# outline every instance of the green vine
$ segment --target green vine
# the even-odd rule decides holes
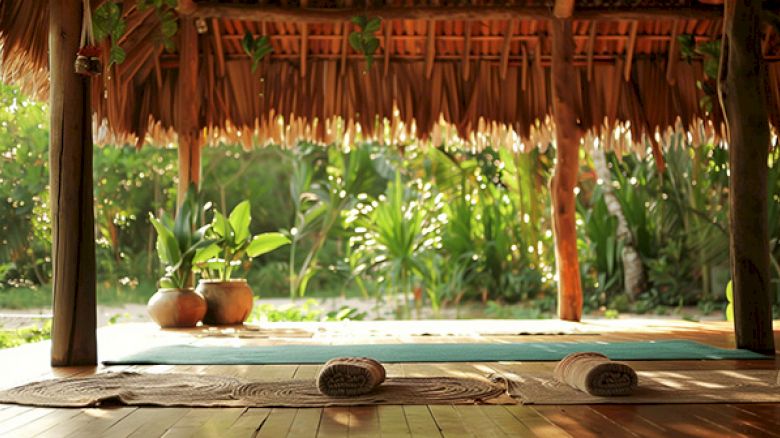
[[[161,23],[160,30],[161,43],[169,53],[175,50],[175,43],[173,38],[178,31],[178,26],[177,15],[174,13],[179,0],[138,0],[138,10],[143,11],[150,7],[155,7],[156,14]]]
[[[252,72],[254,72],[262,59],[267,55],[273,51],[273,49],[270,43],[268,36],[263,36],[256,39],[253,36],[251,32],[246,32],[242,42],[242,46],[247,55],[252,59]]]
[[[112,0],[104,3],[93,12],[92,22],[94,37],[98,43],[109,37],[111,46],[109,53],[109,65],[123,63],[126,57],[126,51],[118,45],[118,41],[122,38],[126,31],[127,24],[122,14],[122,8],[117,0]],[[140,12],[153,7],[160,22],[160,35],[161,43],[168,52],[175,51],[175,43],[173,38],[178,31],[178,20],[175,11],[179,0],[138,0],[137,8]]]
[[[717,99],[717,82],[719,69],[721,50],[721,40],[714,40],[697,44],[693,35],[687,34],[677,36],[682,57],[688,62],[697,57],[701,57],[703,65],[704,80],[696,82],[697,88],[704,92],[704,96],[700,99],[699,104],[702,109],[707,113],[711,113],[713,109],[713,104]]]
[[[369,18],[365,16],[355,16],[350,20],[360,28],[360,30],[351,32],[349,36],[349,42],[353,49],[363,54],[366,61],[366,70],[370,70],[373,62],[374,55],[379,46],[379,41],[375,34],[380,28],[382,20],[378,17]]]
[[[92,20],[93,24],[93,32],[95,39],[99,42],[109,38],[111,46],[109,54],[109,66],[113,64],[121,64],[126,59],[126,51],[118,45],[118,41],[123,35],[126,29],[126,23],[122,16],[121,8],[117,3],[110,1],[103,4],[94,11]]]

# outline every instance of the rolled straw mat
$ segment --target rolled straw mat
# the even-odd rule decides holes
[[[616,397],[603,397],[587,394],[559,381],[550,373],[505,374],[510,394],[524,404],[547,404],[551,405],[578,404],[646,404],[709,403],[780,403],[780,376],[777,370],[702,370],[686,371],[638,371],[638,387],[631,395]]]
[[[637,376],[635,371],[626,363],[610,361],[608,357],[602,354],[593,352],[580,352],[568,355],[555,366],[554,376],[557,380],[579,390],[595,396],[622,396],[631,394],[637,387]]]

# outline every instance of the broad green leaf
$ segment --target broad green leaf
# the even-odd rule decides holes
[[[273,232],[271,233],[265,233],[255,236],[247,248],[246,252],[249,257],[252,258],[268,253],[282,246],[290,243],[290,239],[286,236],[277,232]]]
[[[378,31],[379,31],[381,24],[381,20],[377,17],[373,17],[372,19],[368,21],[363,29],[364,33],[368,33],[372,34]]]
[[[229,218],[229,222],[235,234],[234,239],[236,243],[242,242],[250,236],[251,210],[250,202],[246,200],[237,205],[230,214]]]
[[[177,241],[171,230],[165,227],[162,222],[159,221],[150,214],[150,221],[154,227],[158,234],[156,246],[157,246],[158,255],[164,264],[172,265],[178,262],[181,257],[181,252]]]
[[[221,212],[215,211],[214,216],[212,223],[212,229],[218,237],[227,239],[228,241],[232,241],[231,230],[229,222]]]
[[[204,248],[201,248],[196,251],[192,261],[193,264],[199,264],[216,257],[220,254],[221,248],[216,244],[212,243]]]
[[[363,42],[360,33],[356,32],[354,32],[349,35],[349,42],[352,48],[357,51],[361,53],[364,53]]]

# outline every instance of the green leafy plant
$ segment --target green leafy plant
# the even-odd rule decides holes
[[[241,265],[241,259],[245,256],[252,258],[268,253],[291,242],[284,234],[274,232],[261,234],[253,236],[250,231],[251,215],[250,201],[246,200],[238,204],[227,217],[218,211],[214,211],[214,216],[207,235],[212,241],[209,245],[199,249],[194,258],[193,262],[204,277],[227,281],[231,279],[235,268]]]
[[[273,51],[273,49],[270,43],[268,36],[262,36],[256,39],[253,36],[251,32],[246,32],[241,42],[243,48],[246,54],[251,57],[252,65],[252,72],[254,72],[262,59]]]
[[[712,112],[713,108],[713,103],[716,99],[717,91],[717,80],[720,60],[721,46],[721,41],[718,39],[697,44],[693,35],[687,34],[677,36],[677,40],[680,46],[680,52],[684,59],[689,62],[697,56],[701,57],[703,65],[703,69],[705,80],[696,82],[697,87],[705,93],[700,100],[700,106],[708,113]]]
[[[369,18],[365,15],[352,17],[351,21],[361,29],[351,32],[349,36],[349,42],[353,49],[363,54],[366,61],[366,70],[370,70],[372,65],[374,56],[379,46],[379,41],[375,34],[380,28],[382,20],[378,17]]]
[[[121,6],[114,1],[107,1],[101,5],[94,11],[92,19],[94,36],[97,42],[110,38],[109,65],[123,63],[126,57],[126,53],[124,49],[118,45],[118,42],[123,35],[126,29],[126,22],[122,16]]]
[[[138,10],[143,11],[150,7],[153,7],[160,22],[160,39],[163,46],[167,51],[171,52],[175,50],[175,43],[173,38],[178,31],[178,20],[175,11],[178,4],[178,0],[138,0]]]
[[[193,262],[197,251],[207,247],[212,244],[213,240],[206,239],[205,234],[211,226],[207,225],[197,228],[202,209],[199,203],[196,189],[193,183],[189,189],[185,198],[178,210],[175,219],[171,220],[164,212],[158,219],[150,213],[150,221],[157,232],[157,252],[161,262],[165,265],[165,274],[159,281],[159,288],[184,288],[191,287]]]

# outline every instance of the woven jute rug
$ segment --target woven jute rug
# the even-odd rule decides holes
[[[687,403],[780,403],[780,373],[776,370],[708,370],[706,371],[668,371],[638,372],[639,386],[633,394],[628,396],[598,397],[582,392],[554,379],[552,374],[529,374],[505,376],[510,394],[524,404],[664,404]]]
[[[0,403],[7,403],[51,407],[88,407],[112,405],[128,405],[200,407],[319,407],[387,404],[406,405],[447,404],[516,404],[514,400],[508,396],[505,382],[492,382],[486,379],[449,378],[445,377],[427,378],[390,378],[374,392],[362,396],[341,398],[324,396],[317,389],[315,381],[295,381],[251,382],[225,376],[165,373],[160,374],[121,372],[100,374],[82,378],[64,378],[36,382],[0,392]]]

